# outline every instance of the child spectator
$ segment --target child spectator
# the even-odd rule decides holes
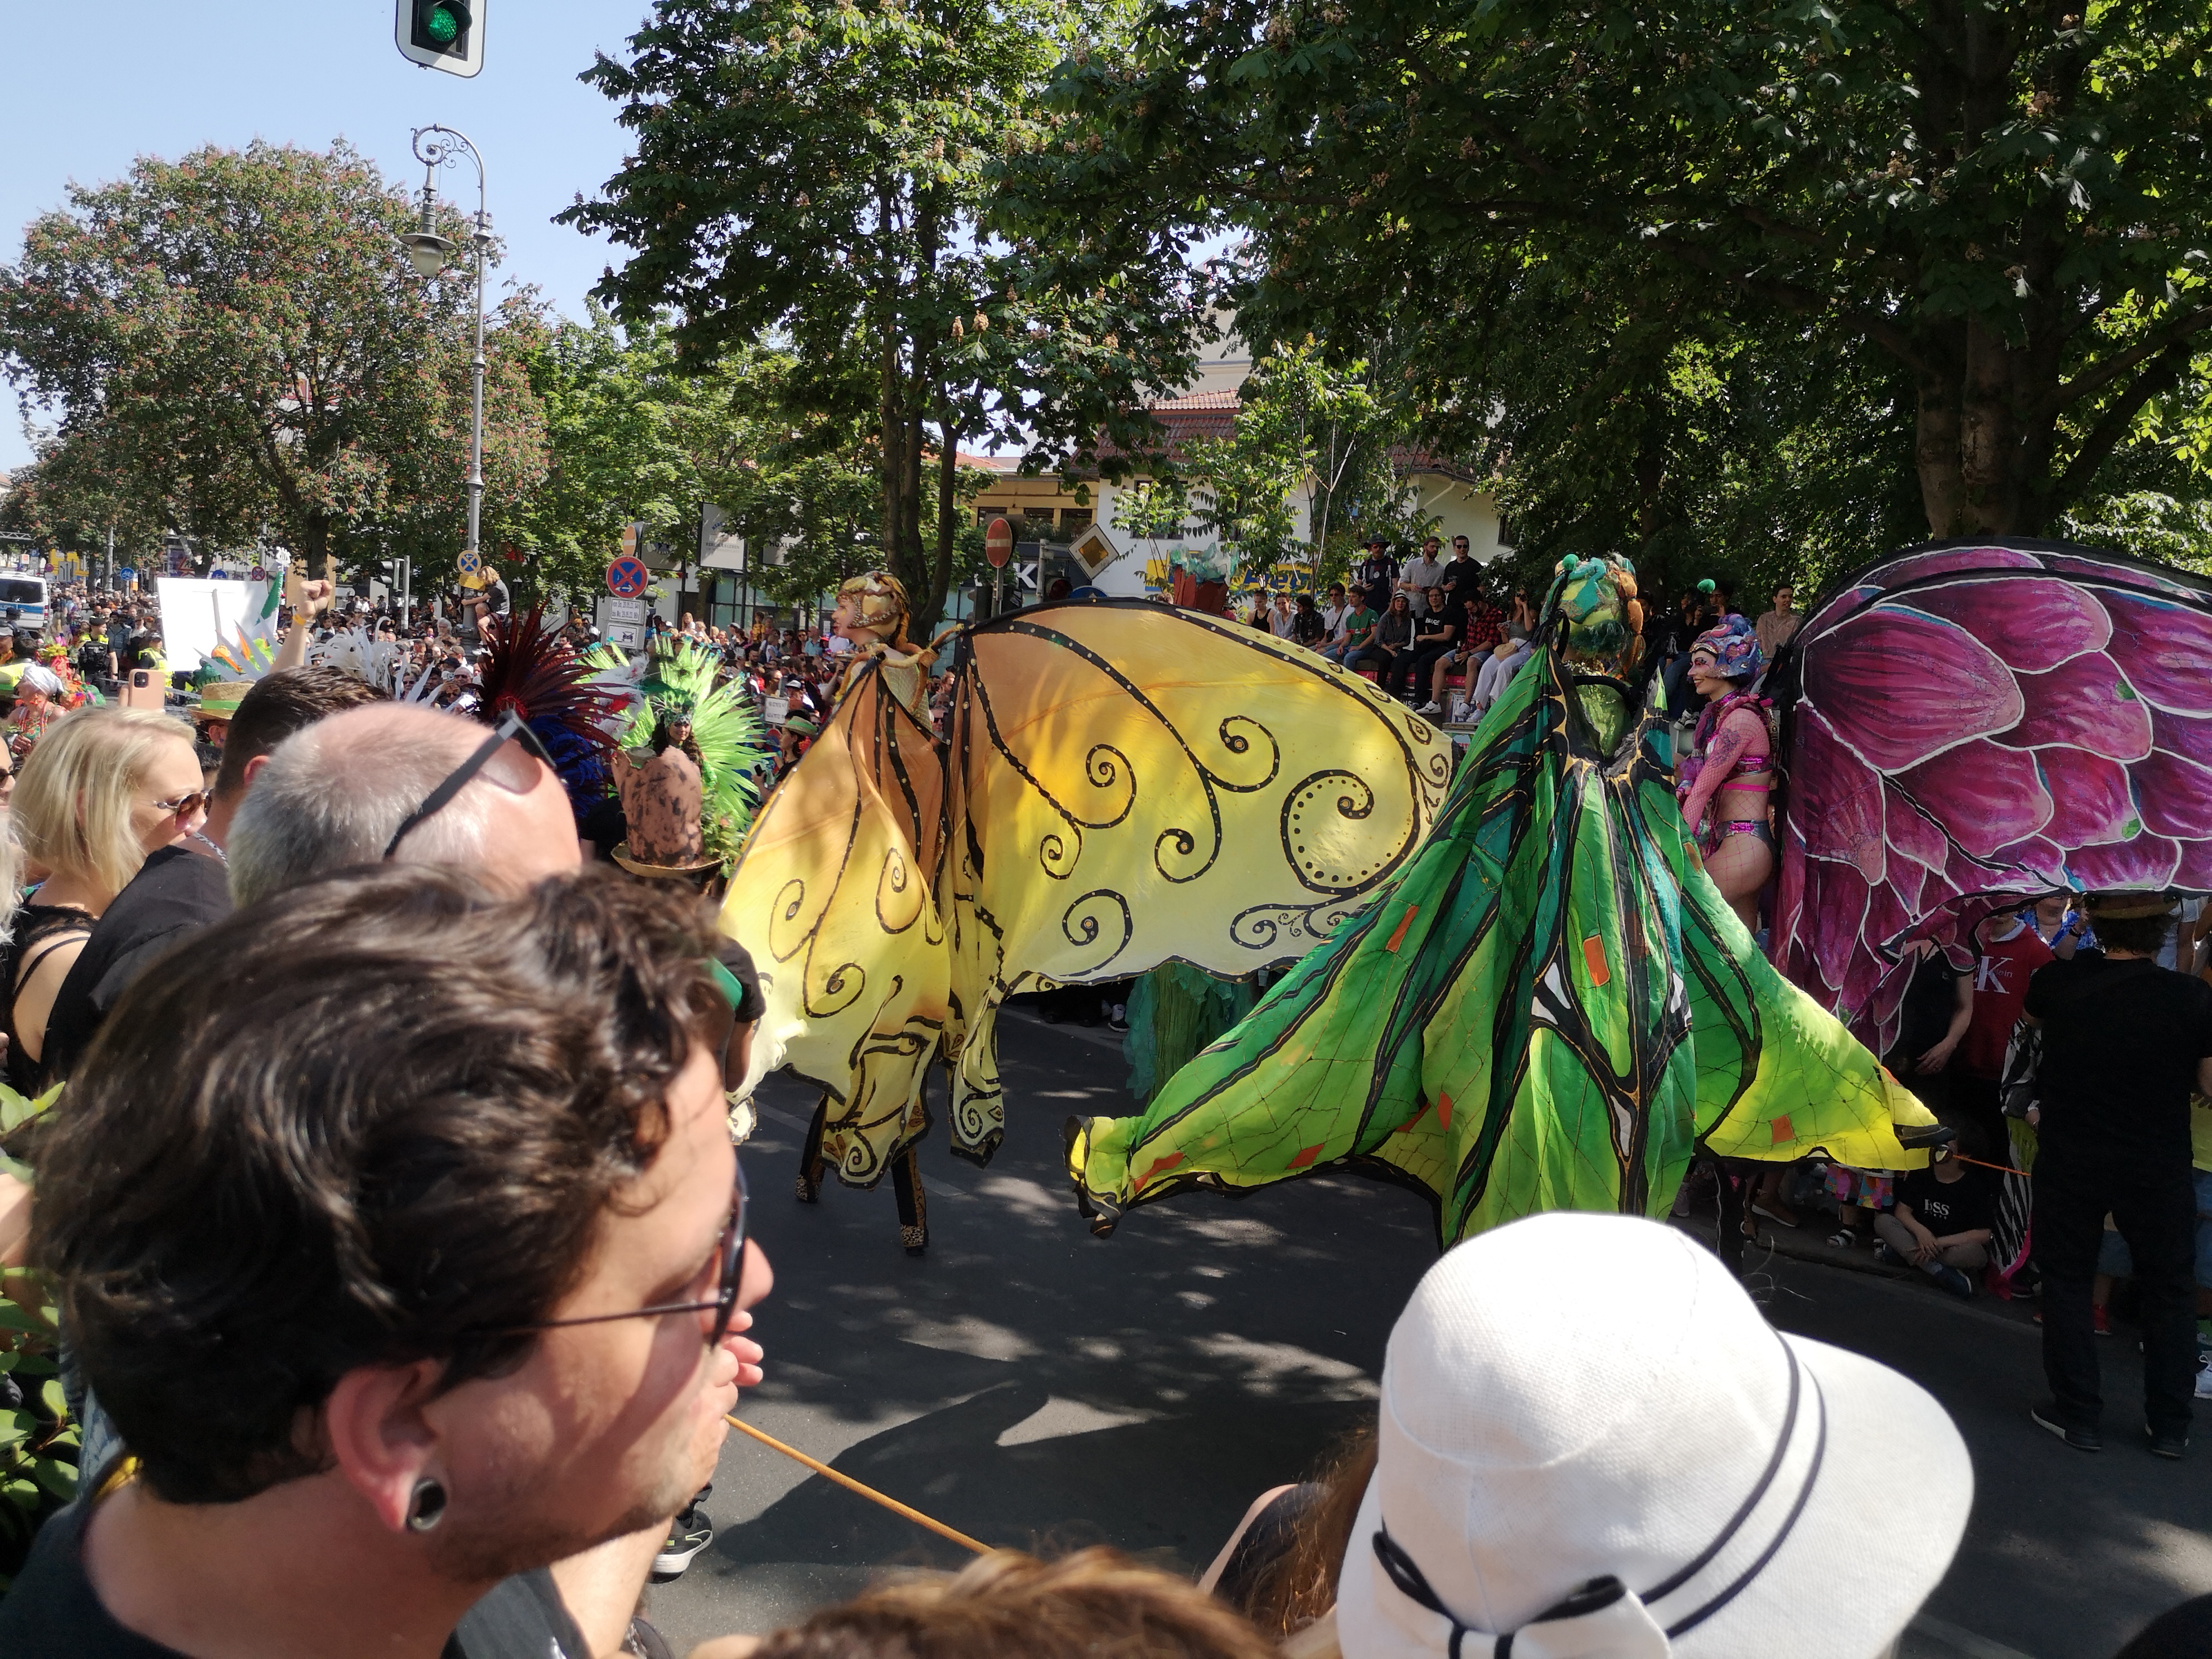
[[[1897,1184],[1893,1207],[1874,1217],[1874,1228],[1881,1241],[1876,1249],[1876,1259],[1917,1266],[1949,1293],[1969,1299],[1976,1293],[1972,1276],[1987,1266],[1992,1206],[1984,1184],[1970,1176],[1947,1146],[1934,1149],[1929,1168],[1908,1172]]]

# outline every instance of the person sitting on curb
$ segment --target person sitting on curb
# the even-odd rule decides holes
[[[1987,1266],[1993,1207],[1984,1183],[1968,1174],[1947,1146],[1933,1150],[1929,1168],[1909,1172],[1897,1183],[1893,1207],[1874,1216],[1873,1226],[1880,1239],[1875,1253],[1877,1261],[1917,1266],[1947,1291],[1966,1299],[1976,1294],[1973,1276]]]

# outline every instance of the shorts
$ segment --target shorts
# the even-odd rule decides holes
[[[1826,1166],[1826,1188],[1839,1205],[1854,1205],[1876,1211],[1891,1208],[1893,1194],[1893,1178],[1888,1172],[1863,1170],[1832,1163]]]

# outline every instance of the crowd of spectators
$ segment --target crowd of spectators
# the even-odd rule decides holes
[[[239,702],[211,757],[161,708],[82,708],[52,719],[25,750],[9,814],[7,894],[30,884],[1,954],[9,1083],[67,1086],[28,1144],[36,1183],[0,1192],[0,1257],[32,1260],[53,1285],[83,1437],[78,1500],[49,1521],[0,1607],[0,1653],[42,1659],[301,1653],[528,1659],[665,1652],[638,1608],[646,1578],[714,1468],[728,1413],[768,1362],[752,1322],[772,1292],[726,1112],[762,1006],[750,967],[694,897],[588,860],[557,779],[519,743],[483,764],[483,731],[325,665],[272,672]],[[1374,1419],[1310,1481],[1261,1493],[1196,1585],[1104,1549],[1048,1560],[996,1550],[963,1573],[890,1584],[773,1634],[710,1642],[697,1659],[1360,1659],[1462,1653],[1881,1656],[1948,1567],[1972,1506],[1972,1475],[1958,1431],[1924,1391],[1873,1360],[1776,1331],[1717,1257],[1680,1231],[1630,1218],[1556,1214],[1514,1224],[1447,1253],[1425,1277],[1391,1335]],[[2153,1436],[2186,1437],[2186,1325],[2173,1317],[2193,1236],[2173,1220],[2177,1190],[2203,1209],[2207,1176],[2177,1181],[2175,1127],[2212,1058],[2212,988],[2195,977],[2211,921],[2194,918],[2161,966],[2166,915],[2041,908],[1987,926],[1973,975],[1923,963],[1893,1066],[1927,1080],[1966,1148],[2008,1168],[2022,1121],[2043,1129],[2036,1208],[2056,1401],[2037,1420],[2093,1443],[2096,1357],[2075,1339],[2109,1212],[2141,1278]],[[1528,597],[1485,585],[1461,544],[1451,563],[1371,552],[1349,586],[1262,614],[1433,704],[1455,658],[1494,680],[1529,643]],[[1946,1157],[1881,1193],[1856,1184],[1885,1249],[1945,1284],[1994,1267],[1982,1171]],[[719,629],[677,622],[796,723],[827,712],[842,653],[814,635]],[[125,600],[84,599],[54,619],[91,686],[165,673],[155,620]],[[442,623],[341,616],[328,631],[384,631],[467,695],[480,614]],[[2040,1092],[2014,1119],[2013,1054],[2023,1029],[2042,1030]],[[1863,1497],[1904,1470],[1917,1497],[1869,1528]],[[1796,1224],[1786,1181],[1754,1194],[1755,1215]],[[2156,1640],[2201,1638],[2212,1607],[2196,1607]]]

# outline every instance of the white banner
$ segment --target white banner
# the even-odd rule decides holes
[[[195,672],[219,645],[236,647],[241,634],[250,636],[260,631],[273,586],[270,581],[161,577],[155,580],[166,659],[172,672]]]

